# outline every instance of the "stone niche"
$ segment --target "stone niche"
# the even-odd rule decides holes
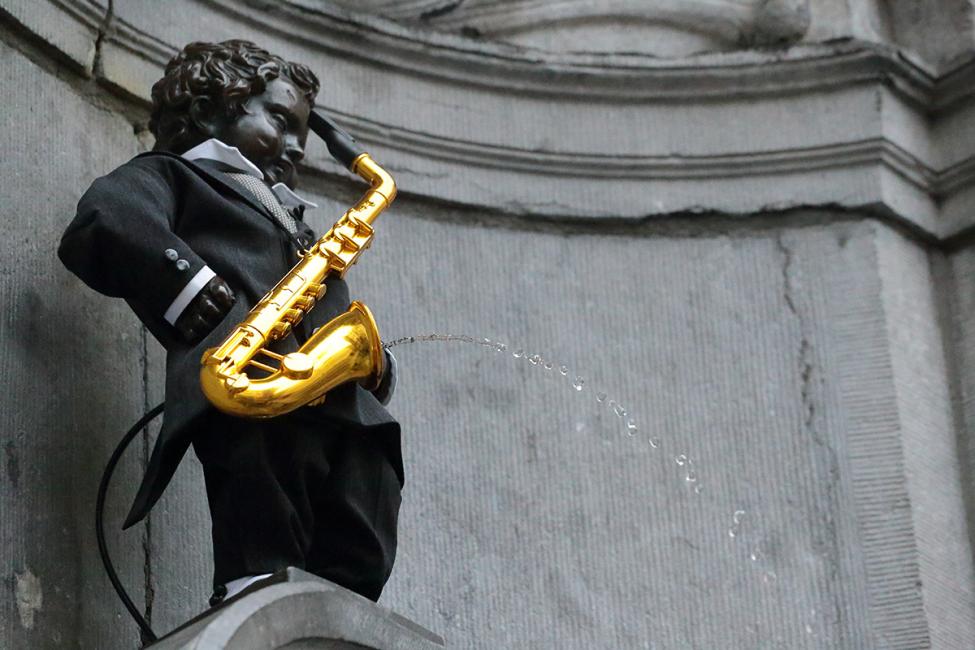
[[[408,473],[397,565],[383,603],[464,648],[784,648],[804,650],[975,648],[975,572],[972,549],[975,440],[975,65],[968,0],[819,0],[803,3],[718,0],[574,1],[320,0],[165,0],[57,0],[0,0],[0,69],[10,109],[0,114],[11,226],[0,250],[12,263],[0,279],[5,305],[4,459],[0,474],[0,569],[8,595],[0,600],[0,648],[136,648],[137,638],[101,569],[90,523],[98,476],[124,424],[161,398],[162,356],[123,306],[84,291],[52,254],[86,184],[140,150],[149,89],[177,48],[194,39],[248,38],[328,76],[319,102],[395,176],[401,196],[380,226],[381,242],[351,274],[356,296],[377,309],[386,336],[455,332],[500,337],[585,373],[585,389],[509,355],[404,351],[395,412],[404,425]],[[110,537],[124,583],[163,633],[196,616],[210,592],[209,539],[202,475],[189,458],[147,527]],[[316,585],[271,586],[228,606],[210,632],[231,640],[255,623],[293,619],[309,601],[339,603]],[[324,208],[308,216],[319,233],[348,208],[361,189],[310,137],[304,188]],[[145,461],[135,446],[120,476],[108,521],[119,521]],[[618,418],[595,397],[601,385],[639,422],[640,437],[607,428]],[[335,639],[306,630],[261,646]],[[698,495],[675,461],[684,452],[695,464]],[[377,633],[404,627],[372,609],[388,625],[357,628]]]
[[[810,24],[809,0],[560,0],[549,3],[530,0],[418,0],[403,2],[388,0],[338,0],[338,4],[355,11],[374,13],[404,24],[427,27],[435,30],[508,43],[553,52],[628,52],[667,58],[680,57],[702,52],[727,51],[757,46],[789,45],[802,39]]]

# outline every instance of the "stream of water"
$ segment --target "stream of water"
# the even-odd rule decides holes
[[[529,353],[523,348],[519,347],[509,353],[514,360],[525,361],[530,365],[565,378],[570,388],[580,394],[588,389],[598,404],[607,406],[619,420],[626,437],[637,438],[639,431],[639,425],[635,417],[624,405],[604,391],[590,388],[583,375],[570,372],[569,367],[536,353]],[[404,345],[425,342],[457,342],[487,348],[501,354],[508,352],[509,348],[508,344],[487,338],[458,334],[438,334],[434,333],[405,337],[382,343],[388,349]],[[701,494],[704,489],[694,462],[686,453],[680,453],[674,456],[675,465],[682,469],[685,483],[691,486],[694,494]],[[651,435],[646,438],[646,445],[655,450],[661,449],[661,438]]]
[[[638,439],[639,425],[635,416],[621,403],[604,390],[591,387],[583,375],[572,372],[568,366],[536,353],[529,353],[523,346],[510,351],[507,343],[486,338],[459,334],[439,334],[435,333],[403,337],[382,344],[387,349],[410,344],[432,342],[454,342],[478,346],[493,351],[498,354],[509,354],[513,360],[527,363],[531,366],[565,379],[567,388],[578,393],[590,392],[598,405],[606,405],[619,420],[624,433],[627,437]],[[758,571],[763,584],[772,585],[777,579],[777,575],[770,567],[762,548],[762,542],[754,540],[752,535],[743,535],[749,515],[744,509],[737,509],[733,512],[727,533]],[[689,487],[693,494],[700,495],[704,490],[699,470],[695,462],[688,454],[681,452],[673,455],[673,461],[683,476],[683,484]],[[657,436],[649,435],[643,439],[652,450],[662,450],[662,440]],[[815,635],[816,613],[814,609],[805,627],[805,633]]]

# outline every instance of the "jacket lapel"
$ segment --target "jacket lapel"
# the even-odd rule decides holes
[[[284,229],[278,220],[253,194],[227,176],[224,172],[236,172],[237,170],[228,167],[217,161],[203,160],[187,161],[189,165],[194,166],[200,170],[202,176],[228,190],[251,206],[276,226]]]
[[[203,159],[195,161],[191,161],[170,152],[152,151],[140,155],[166,156],[179,161],[205,179],[208,183],[219,187],[239,198],[250,206],[284,233],[290,237],[287,230],[259,200],[244,188],[225,175],[224,171],[237,171],[219,162]]]

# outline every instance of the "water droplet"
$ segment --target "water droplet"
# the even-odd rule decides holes
[[[736,510],[733,515],[733,524],[728,531],[729,536],[733,538],[736,537],[739,531],[742,518],[745,514],[745,511],[741,510]]]
[[[697,481],[697,476],[695,472],[693,471],[688,471],[685,477],[685,480],[690,483],[693,483]]]
[[[582,391],[585,381],[581,376],[577,376],[573,382],[573,388],[577,391]]]
[[[617,403],[613,407],[615,414],[620,417],[625,417],[627,413],[625,409],[622,405]]]
[[[814,630],[812,626],[811,625],[807,623],[805,626],[805,630],[807,634],[812,635],[814,634]]]
[[[687,456],[685,454],[681,454],[675,457],[675,461],[678,466],[683,466],[687,464],[688,460]]]
[[[561,375],[566,376],[568,373],[568,367],[564,365],[559,366],[559,371]]]
[[[603,392],[598,392],[596,395],[596,400],[598,403],[602,403],[606,400],[607,396],[607,394]]]
[[[699,494],[698,495],[702,493],[704,489],[702,485],[699,483],[695,485],[693,490],[695,494]]]
[[[480,342],[484,345],[489,346],[493,345],[493,341],[491,339],[487,338],[483,338]]]
[[[761,550],[755,549],[750,553],[749,557],[752,562],[758,562],[762,557]]]
[[[660,445],[660,441],[658,438],[654,437],[649,437],[648,442],[649,446],[654,449],[658,449]]]
[[[503,343],[499,343],[495,345],[495,350],[500,353],[506,351],[507,349],[507,345]]]
[[[511,355],[515,358],[522,358],[525,354],[523,349],[521,348],[517,348]]]
[[[528,358],[529,362],[533,365],[537,365],[541,360],[541,359],[540,355],[536,354],[534,354]]]
[[[634,435],[638,428],[636,422],[633,418],[629,418],[626,423],[627,429],[630,435]]]
[[[409,339],[408,339],[411,344],[416,342],[416,337],[414,336],[410,336]]]
[[[550,371],[554,368],[554,364],[551,362],[546,362],[544,365],[544,369],[548,371]]]

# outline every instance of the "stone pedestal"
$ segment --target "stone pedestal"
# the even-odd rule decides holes
[[[307,650],[434,650],[445,647],[443,639],[417,624],[338,585],[298,569],[290,568],[273,576],[274,583],[238,597],[224,606],[200,616],[149,647],[154,650],[197,649],[220,650],[225,648],[237,650],[283,648]]]

